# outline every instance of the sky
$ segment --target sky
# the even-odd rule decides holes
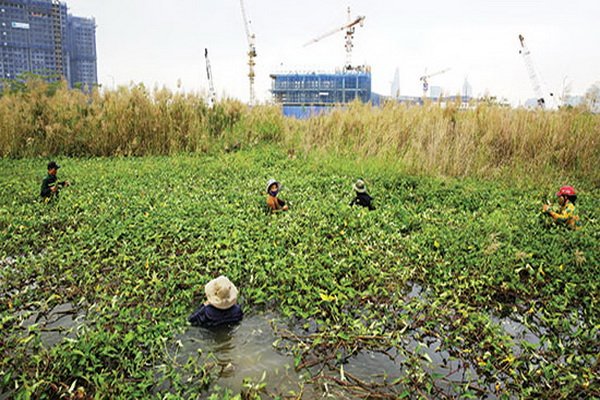
[[[591,85],[600,81],[600,10],[600,0],[431,0],[425,1],[387,0],[243,0],[256,40],[255,88],[257,101],[270,101],[271,73],[294,71],[333,71],[345,64],[344,32],[340,32],[307,46],[306,42],[346,24],[348,6],[354,16],[365,16],[364,26],[356,28],[352,58],[353,65],[370,65],[372,73],[372,90],[383,95],[391,95],[391,83],[398,68],[400,95],[419,96],[422,92],[419,76],[450,68],[449,72],[430,78],[430,86],[441,86],[446,94],[460,94],[466,78],[475,96],[492,95],[518,105],[535,96],[520,49],[518,34],[524,35],[545,93],[583,95]],[[205,94],[209,88],[203,49],[208,48],[214,84],[218,97],[232,97],[248,102],[249,94],[247,56],[248,46],[239,0],[66,0],[70,14],[95,18],[99,83],[108,88],[141,83],[150,88],[161,87]]]

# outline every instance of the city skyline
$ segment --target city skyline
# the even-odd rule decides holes
[[[581,95],[599,79],[599,58],[586,48],[600,36],[600,29],[594,22],[594,15],[600,15],[600,4],[591,1],[575,0],[568,7],[556,0],[543,1],[456,1],[449,4],[437,0],[427,4],[369,3],[361,0],[320,2],[308,0],[301,5],[263,0],[245,0],[246,8],[256,40],[256,94],[259,101],[271,100],[269,74],[288,71],[332,71],[343,66],[345,54],[343,32],[303,48],[305,42],[346,23],[346,6],[351,6],[352,15],[366,15],[364,26],[358,27],[354,37],[353,64],[369,64],[372,71],[373,92],[389,96],[395,69],[399,69],[399,91],[401,95],[418,95],[422,94],[419,76],[450,67],[448,72],[431,80],[430,85],[443,87],[447,94],[460,94],[467,78],[475,96],[490,94],[519,105],[535,96],[522,58],[519,54],[519,33],[525,36],[546,91],[559,95],[569,88],[572,95]],[[176,89],[180,83],[182,90],[208,92],[203,48],[208,48],[217,95],[248,100],[247,55],[248,48],[239,2],[235,0],[212,3],[196,0],[178,0],[165,6],[164,2],[129,0],[125,3],[114,0],[71,0],[68,8],[74,14],[97,18],[98,82],[108,87],[133,83]]]
[[[81,86],[90,87],[97,84],[95,36],[95,20],[74,16],[68,12],[66,3],[48,0],[13,0],[0,2],[0,77],[7,79],[14,79],[26,73],[32,73],[57,79],[63,76],[71,87]]]

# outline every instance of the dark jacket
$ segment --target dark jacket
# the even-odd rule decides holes
[[[243,317],[243,313],[239,305],[236,304],[228,309],[224,310],[219,309],[211,305],[203,305],[189,316],[188,320],[192,325],[205,327],[207,328],[214,327],[226,324],[235,323],[241,321]]]
[[[372,204],[373,198],[366,193],[359,193],[357,192],[355,197],[350,204],[351,206],[358,205],[365,207],[366,207],[370,210],[374,210],[375,208]]]
[[[51,190],[51,187],[57,185],[59,188],[64,186],[65,182],[57,182],[57,176],[49,174],[43,180],[41,186],[41,190],[40,194],[42,198],[49,198],[53,196],[58,194],[58,189],[54,194]]]

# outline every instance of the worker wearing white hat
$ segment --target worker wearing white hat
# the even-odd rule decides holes
[[[234,284],[225,276],[221,276],[212,280],[205,286],[206,302],[188,318],[188,321],[194,325],[206,327],[211,327],[240,322],[243,317],[243,313],[237,302],[238,291]]]
[[[282,200],[277,197],[281,187],[280,183],[274,179],[270,179],[267,183],[266,187],[267,197],[266,203],[269,210],[273,212],[278,211],[288,211],[288,205]]]
[[[356,191],[356,196],[350,203],[351,206],[357,205],[368,208],[369,210],[373,210],[376,208],[372,204],[373,199],[367,192],[366,183],[361,179],[359,179],[353,184],[352,188]]]

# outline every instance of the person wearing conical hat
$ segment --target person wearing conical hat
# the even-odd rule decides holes
[[[367,193],[366,184],[362,179],[358,179],[352,186],[356,193],[356,197],[350,202],[350,206],[358,205],[363,207],[367,207],[370,210],[374,210],[375,208],[372,204],[373,198]]]
[[[288,211],[288,205],[284,201],[277,197],[281,187],[280,183],[274,179],[270,179],[267,183],[266,187],[267,195],[266,204],[269,210],[273,212],[282,211]]]
[[[550,204],[544,204],[542,211],[546,214],[553,218],[554,222],[558,224],[565,225],[572,229],[578,229],[581,225],[579,218],[576,214],[575,204],[577,197],[575,189],[571,186],[562,186],[556,194],[558,198],[558,203],[560,207],[558,212],[552,211]]]
[[[190,315],[188,321],[193,325],[209,328],[223,325],[236,323],[242,320],[243,314],[241,307],[237,303],[237,299],[238,291],[234,284],[226,277],[221,275],[207,283],[205,287],[205,294],[207,299],[203,305]]]

